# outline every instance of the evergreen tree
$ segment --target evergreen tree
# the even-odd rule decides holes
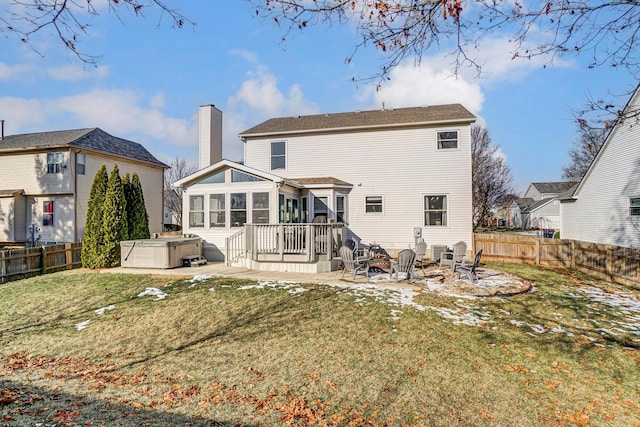
[[[135,204],[133,198],[135,197],[133,187],[129,173],[126,173],[123,182],[123,189],[126,202],[126,212],[128,228],[127,234],[129,239],[135,239],[133,231],[133,210]]]
[[[102,224],[103,210],[108,181],[108,173],[105,165],[103,165],[96,174],[91,188],[88,202],[85,228],[82,241],[82,265],[86,268],[96,268],[100,266],[100,251],[103,243]]]
[[[146,239],[150,238],[148,213],[147,214],[141,182],[138,175],[134,172],[131,184],[131,205],[130,216],[128,216],[130,233],[130,239]]]
[[[102,249],[102,267],[114,267],[120,265],[120,241],[128,239],[128,229],[126,201],[122,183],[117,165],[115,164],[108,181],[104,205],[102,227],[104,239]]]

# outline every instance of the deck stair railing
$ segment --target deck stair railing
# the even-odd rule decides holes
[[[226,242],[225,246],[226,250],[225,258],[227,266],[230,266],[234,262],[241,258],[246,256],[246,237],[245,228],[241,229],[241,230],[226,238]]]

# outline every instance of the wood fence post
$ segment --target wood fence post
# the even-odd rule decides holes
[[[73,256],[71,247],[71,243],[65,243],[65,247],[66,269],[71,269],[73,265]]]
[[[540,266],[540,261],[541,243],[541,239],[543,238],[537,238],[536,241],[535,249],[536,251],[536,265]]]
[[[46,258],[47,253],[46,252],[46,246],[41,246],[40,250],[41,254],[41,271],[43,275],[46,274],[47,265]]]
[[[2,283],[5,281],[6,267],[5,251],[0,251],[0,283]]]
[[[570,268],[575,270],[576,266],[576,255],[575,244],[575,240],[571,240],[570,251],[571,258],[570,260],[571,264],[569,265],[572,267]]]

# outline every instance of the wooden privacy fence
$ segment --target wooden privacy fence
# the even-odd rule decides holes
[[[0,250],[0,283],[6,282],[42,274],[46,274],[81,266],[81,243],[66,243],[62,244],[30,248]]]
[[[474,251],[483,250],[482,259],[486,261],[514,263],[525,263],[557,268],[575,269],[600,278],[631,287],[640,288],[640,249],[635,249],[563,239],[550,239],[524,235],[478,233],[473,235],[473,245]]]

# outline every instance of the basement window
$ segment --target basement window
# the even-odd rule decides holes
[[[630,198],[629,209],[629,216],[633,216],[640,217],[640,197],[636,197],[634,198]]]

